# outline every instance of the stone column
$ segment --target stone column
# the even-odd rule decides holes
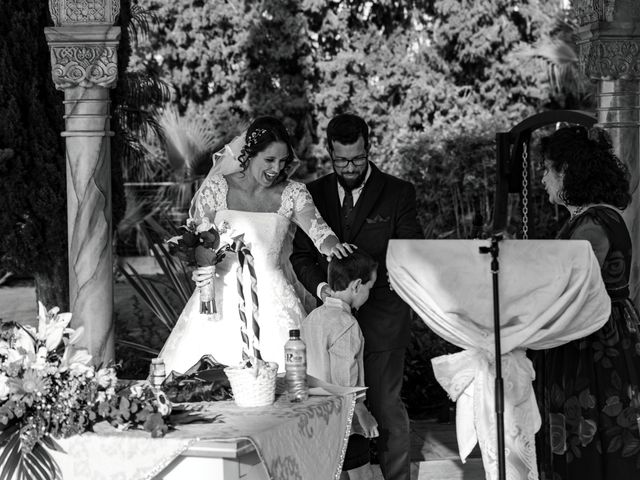
[[[121,28],[112,26],[119,11],[119,0],[49,0],[50,10],[55,26],[44,28],[50,48],[53,80],[57,88],[64,91],[65,119],[66,163],[70,301],[73,328],[84,327],[83,343],[93,355],[95,362],[106,362],[114,359],[111,188],[110,137],[114,134],[110,130],[110,112],[109,89],[115,86],[117,78],[117,48]]]
[[[619,157],[630,169],[632,202],[623,215],[630,231],[633,245],[633,257],[631,275],[631,297],[636,305],[640,305],[640,191],[639,187],[640,173],[640,0],[573,0],[573,5],[579,25],[579,56],[581,69],[591,79],[597,82],[598,89],[597,104],[598,125],[610,132],[615,150]]]

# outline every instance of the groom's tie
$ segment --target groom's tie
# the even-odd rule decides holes
[[[348,220],[351,213],[353,209],[353,195],[351,190],[345,189],[345,194],[342,206],[342,214],[344,223],[349,223]]]
[[[345,238],[349,238],[351,226],[351,214],[353,210],[353,195],[351,190],[345,189],[345,194],[342,206],[342,222],[344,226],[344,232],[346,236]]]

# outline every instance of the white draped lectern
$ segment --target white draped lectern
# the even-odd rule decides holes
[[[537,479],[534,437],[542,422],[531,385],[536,373],[524,350],[552,348],[593,333],[606,322],[610,314],[610,300],[602,281],[598,262],[588,242],[580,240],[506,240],[500,242],[499,283],[502,366],[504,382],[504,406],[506,479]],[[456,426],[459,451],[463,463],[476,444],[480,445],[486,478],[492,480],[498,477],[497,429],[495,415],[494,390],[495,368],[491,255],[479,254],[479,248],[489,246],[489,240],[391,240],[387,255],[387,266],[392,287],[435,333],[464,351],[431,359],[436,379],[457,404]]]

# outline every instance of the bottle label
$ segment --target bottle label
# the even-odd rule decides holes
[[[306,356],[302,354],[299,352],[286,352],[285,355],[285,363],[287,364],[299,366],[302,365],[306,366]]]

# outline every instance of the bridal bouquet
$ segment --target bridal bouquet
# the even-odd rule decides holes
[[[231,250],[235,240],[230,236],[230,230],[226,222],[219,228],[205,218],[198,226],[194,219],[188,219],[186,225],[179,227],[185,232],[181,235],[170,238],[167,242],[170,254],[174,255],[188,265],[198,267],[194,274],[198,276],[208,278],[207,282],[199,286],[201,302],[200,314],[215,314],[216,312],[213,278],[215,274],[215,265],[222,261],[227,251]]]
[[[75,331],[68,327],[72,313],[59,313],[58,307],[48,311],[39,303],[38,327],[23,326],[12,322],[2,322],[0,332],[0,447],[4,447],[0,459],[0,480],[12,479],[15,473],[17,477],[44,480],[61,478],[60,468],[47,449],[63,451],[54,439],[79,434],[91,429],[98,421],[107,420],[125,427],[132,425],[144,425],[147,430],[161,429],[162,418],[135,418],[135,411],[146,409],[157,414],[157,408],[151,399],[133,406],[131,399],[116,392],[116,375],[113,367],[97,368],[92,365],[92,358],[86,349],[79,347],[78,342],[82,334],[82,327]],[[130,423],[123,426],[122,417]]]

